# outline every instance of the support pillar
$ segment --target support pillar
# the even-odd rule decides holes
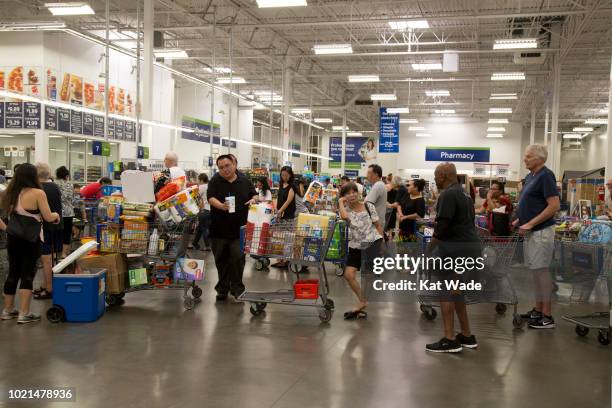
[[[558,55],[555,56],[553,71],[553,102],[552,111],[551,134],[551,142],[549,148],[548,163],[550,168],[558,178],[559,175],[560,159],[560,150],[558,140],[559,111],[559,107],[561,86],[560,82],[561,76],[561,66]]]
[[[290,160],[290,155],[286,150],[289,149],[289,142],[291,137],[290,112],[290,107],[292,104],[292,71],[288,69],[285,62],[283,77],[283,104],[282,127],[281,147],[285,150],[282,154],[283,160],[282,166],[286,162]]]
[[[548,144],[548,138],[549,122],[549,118],[550,114],[549,109],[549,102],[547,99],[545,103],[546,104],[545,113],[544,133],[544,143],[543,143],[546,147]]]
[[[536,116],[536,105],[535,96],[532,102],[531,113],[531,118],[530,139],[530,144],[534,144],[535,142],[535,136]]]
[[[611,130],[612,118],[612,60],[611,63],[611,67],[609,89],[609,96],[608,119],[606,146],[605,165],[605,174],[606,180],[612,178],[612,134]]]
[[[154,36],[153,32],[154,22],[154,0],[144,0],[143,36],[144,50],[143,73],[143,79],[142,83],[143,87],[142,116],[148,120],[152,120],[153,80],[153,56]],[[142,133],[142,145],[151,147],[153,138],[153,130],[151,126],[144,126]]]
[[[343,113],[343,120],[342,139],[341,160],[341,175],[345,175],[345,157],[346,147],[347,125],[347,110],[345,109]]]

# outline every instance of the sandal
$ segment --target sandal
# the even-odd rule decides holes
[[[33,293],[31,294],[36,295],[46,290],[44,287],[39,287],[41,288],[35,289],[31,292]]]
[[[52,292],[48,292],[46,289],[42,288],[43,289],[32,297],[37,300],[41,300],[52,299]]]
[[[367,319],[367,314],[368,313],[363,310],[352,310],[354,311],[349,311],[344,313],[344,319],[347,320]]]

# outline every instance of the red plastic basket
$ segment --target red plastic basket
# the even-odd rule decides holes
[[[307,279],[305,280],[298,280],[294,285],[294,289],[295,299],[318,299],[318,293],[319,283],[318,279]]]

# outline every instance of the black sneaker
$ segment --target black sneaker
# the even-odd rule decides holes
[[[216,301],[223,301],[227,300],[228,296],[227,294],[217,294],[216,297]]]
[[[531,322],[528,325],[529,328],[538,329],[551,329],[555,328],[555,322],[552,316],[543,316],[539,319]]]
[[[520,315],[521,318],[525,320],[529,320],[533,321],[541,319],[543,316],[541,311],[537,311],[534,307],[532,310],[526,313]]]
[[[441,340],[435,343],[429,344],[426,345],[426,351],[438,353],[457,353],[462,351],[462,347],[458,340],[450,340],[446,338],[442,338]]]
[[[471,348],[469,349],[474,349],[478,347],[478,344],[476,340],[475,335],[468,336],[464,336],[461,332],[456,335],[456,340],[460,343],[462,347]]]

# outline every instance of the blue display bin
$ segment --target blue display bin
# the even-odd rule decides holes
[[[47,312],[47,318],[54,323],[58,323],[62,321],[73,322],[92,322],[97,320],[104,314],[105,308],[106,276],[106,269],[93,269],[84,274],[55,274],[53,277],[53,305]]]
[[[110,185],[106,185],[101,187],[101,189],[103,196],[109,196],[116,192],[122,192],[122,186]]]

